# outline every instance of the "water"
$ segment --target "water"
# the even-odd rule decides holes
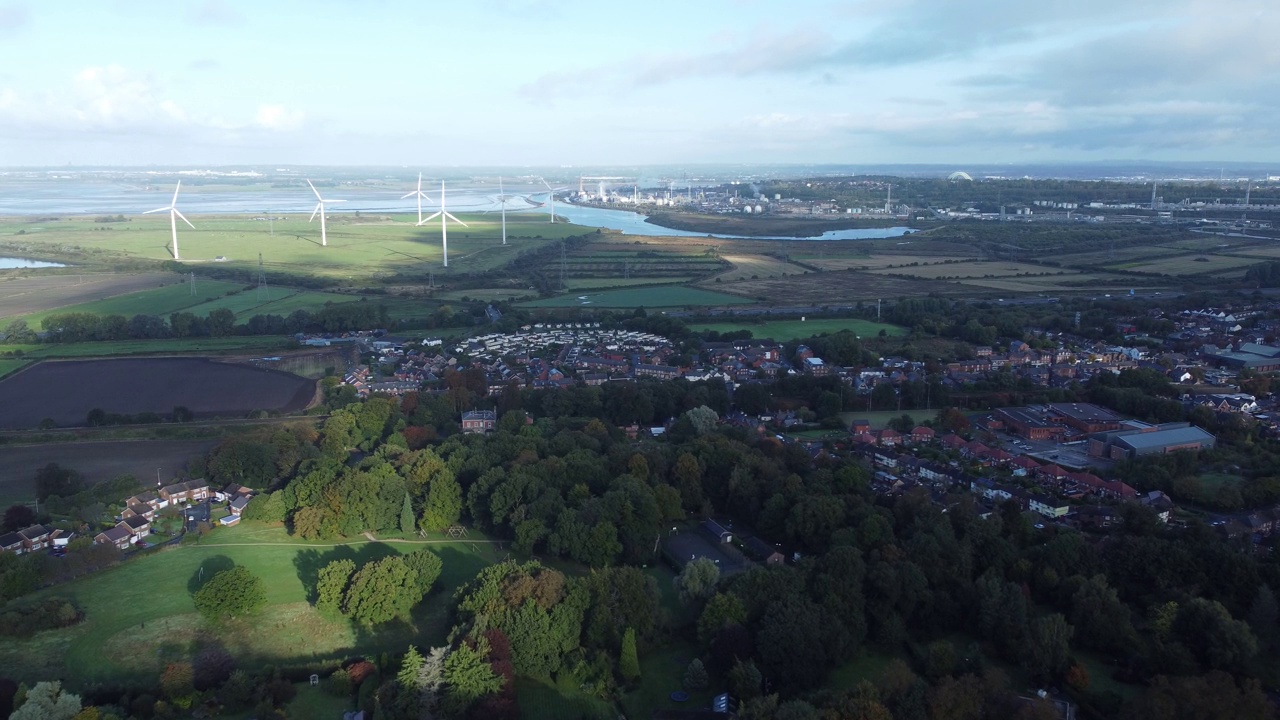
[[[0,269],[33,268],[66,267],[66,265],[59,263],[34,260],[20,258],[0,257]]]
[[[556,206],[556,215],[578,225],[616,230],[628,235],[640,235],[670,237],[713,237],[727,239],[786,240],[808,239],[813,240],[849,240],[899,237],[913,232],[910,228],[902,227],[851,229],[828,231],[820,235],[803,238],[784,236],[752,236],[699,232],[668,228],[646,222],[646,216],[635,212],[579,206],[557,201]],[[549,212],[549,208],[539,208],[539,212]]]
[[[168,182],[132,182],[122,179],[85,180],[78,178],[30,178],[0,177],[0,216],[134,215],[169,205],[174,187]],[[272,188],[261,185],[243,189],[228,187],[209,188],[197,186],[184,187],[176,205],[188,216],[207,214],[311,214],[316,200],[307,186]],[[779,236],[750,236],[671,229],[645,222],[646,215],[628,211],[578,206],[557,199],[556,214],[584,227],[611,229],[629,235],[739,239],[794,240],[799,238]],[[343,214],[357,211],[383,213],[416,213],[416,205],[401,196],[414,188],[410,184],[402,188],[374,188],[354,186],[320,187],[325,198],[345,201],[328,207],[329,214]],[[447,188],[447,209],[456,212],[495,213],[501,211],[496,185],[459,184]],[[528,211],[550,213],[544,188],[513,183],[506,186],[508,212]],[[908,227],[833,230],[803,239],[822,240],[852,240],[900,237],[912,232]],[[434,202],[424,201],[422,211],[427,215],[439,209],[439,183],[423,182],[423,190]]]

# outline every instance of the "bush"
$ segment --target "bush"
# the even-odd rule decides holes
[[[213,621],[251,614],[266,604],[264,584],[261,579],[243,567],[235,567],[217,573],[194,594],[194,602],[197,609],[206,619]]]
[[[40,631],[68,627],[79,623],[84,618],[79,610],[68,600],[57,598],[47,598],[35,604],[9,608],[0,617],[0,635],[19,638],[28,638]]]

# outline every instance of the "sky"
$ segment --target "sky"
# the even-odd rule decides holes
[[[64,0],[0,0],[0,165],[235,165],[239,164],[541,166],[696,163],[1026,163],[1135,159],[1163,161],[1280,161],[1280,4],[1272,0],[893,0],[827,2],[803,0],[652,0],[643,3],[564,0],[268,0]]]

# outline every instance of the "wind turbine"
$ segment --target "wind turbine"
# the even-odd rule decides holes
[[[322,198],[309,179],[306,181],[313,191],[318,201],[309,222],[313,221],[319,212],[321,223],[322,246],[327,246],[327,241],[325,215],[325,203],[335,203],[346,202],[343,200],[327,200]]]
[[[502,243],[505,247],[507,238],[505,214],[507,200],[511,197],[504,194],[502,177],[499,175],[499,187],[500,191],[498,197],[501,209],[502,239]]]
[[[196,228],[176,209],[176,201],[180,190],[181,180],[179,180],[175,189],[174,195],[169,206],[164,207],[145,212],[142,214],[148,214],[166,211],[170,213],[171,222],[172,244],[173,256],[175,260],[180,260],[178,245],[176,226],[176,219],[181,217],[192,229]]]
[[[543,178],[539,178],[540,180],[549,191],[549,198],[551,214],[550,217],[550,222],[555,223],[554,198],[555,192],[566,190],[566,187],[562,187],[552,188]]]
[[[427,218],[418,222],[419,226],[429,222],[439,216],[441,219],[442,239],[443,261],[443,266],[448,268],[447,241],[447,223],[450,219],[466,227],[470,227],[468,225],[447,212],[445,204],[445,184],[443,180],[441,183],[441,193],[440,210],[434,214]]]
[[[430,198],[422,192],[422,174],[419,172],[417,187],[416,191],[407,194],[401,197],[401,199],[412,197],[416,197],[417,203],[417,211],[418,225],[421,225],[423,221],[422,214],[422,200],[425,199],[431,202]]]

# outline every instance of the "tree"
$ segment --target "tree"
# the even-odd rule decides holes
[[[1036,619],[1030,622],[1026,650],[1028,664],[1033,674],[1042,677],[1056,677],[1065,672],[1069,664],[1070,642],[1074,630],[1066,621],[1065,617],[1056,612]]]
[[[728,679],[732,695],[745,702],[760,695],[762,690],[763,678],[755,663],[749,660],[744,661],[740,660],[733,665],[728,675]]]
[[[442,473],[435,476],[431,481],[422,517],[422,528],[429,532],[439,532],[457,523],[462,511],[462,490],[452,473]]]
[[[217,573],[195,593],[194,600],[196,608],[207,620],[214,621],[251,614],[262,608],[267,603],[263,580],[244,567],[235,567]]]
[[[472,703],[485,696],[501,690],[502,680],[493,672],[488,659],[488,647],[487,642],[482,636],[473,643],[464,642],[448,654],[444,662],[445,700],[445,710],[450,717],[461,717]]]
[[[1277,598],[1269,586],[1264,584],[1260,588],[1251,606],[1247,620],[1257,639],[1260,651],[1265,652],[1277,648],[1278,630],[1277,622],[1280,617],[1280,610],[1277,606]]]
[[[636,646],[636,634],[634,628],[628,627],[623,636],[619,660],[619,670],[624,679],[628,681],[633,681],[639,678],[641,673]]]
[[[443,570],[443,563],[439,556],[427,548],[422,548],[404,556],[403,559],[418,590],[419,596],[414,605],[428,594]]]
[[[36,512],[26,505],[15,504],[6,509],[4,515],[3,524],[5,531],[11,532],[20,530],[31,526],[36,521]]]
[[[364,564],[353,576],[345,596],[343,606],[346,614],[363,626],[369,627],[398,618],[407,618],[409,611],[418,599],[416,581],[410,577],[408,568],[400,557],[388,557]]]
[[[69,468],[64,468],[56,463],[50,463],[36,471],[35,479],[37,498],[43,503],[49,496],[54,495],[65,498],[74,495],[83,489],[83,477],[77,472]]]
[[[77,695],[63,691],[59,681],[38,682],[27,694],[26,699],[19,708],[10,715],[10,720],[71,720],[81,709],[81,698]]]
[[[683,414],[683,417],[689,421],[697,435],[701,436],[714,431],[719,422],[719,416],[716,411],[705,405],[690,409]]]
[[[709,676],[701,660],[696,658],[691,661],[686,670],[683,679],[683,687],[688,690],[700,690],[706,688],[709,682]]]
[[[707,558],[696,558],[686,565],[674,581],[681,602],[685,604],[692,604],[708,598],[713,594],[719,581],[720,573],[718,566],[711,560]]]
[[[1265,720],[1273,717],[1269,701],[1256,679],[1246,679],[1237,684],[1229,674],[1221,671],[1213,671],[1201,677],[1156,677],[1144,694],[1127,708],[1122,716],[1138,720]]]
[[[347,559],[340,559],[331,562],[320,569],[316,586],[317,598],[316,606],[318,610],[335,614],[341,612],[343,600],[352,575],[356,568],[354,561]]]
[[[191,663],[185,662],[175,662],[167,665],[160,678],[161,689],[170,702],[177,707],[185,709],[191,707],[192,697],[195,693],[194,680],[194,669]]]
[[[416,524],[411,501],[409,494],[405,492],[400,515],[400,528],[401,532],[407,535],[412,535],[416,528]]]
[[[727,626],[737,624],[745,624],[747,617],[747,613],[741,601],[736,595],[724,593],[717,593],[710,598],[698,619],[697,626],[698,641],[704,645],[709,644],[716,634]]]

